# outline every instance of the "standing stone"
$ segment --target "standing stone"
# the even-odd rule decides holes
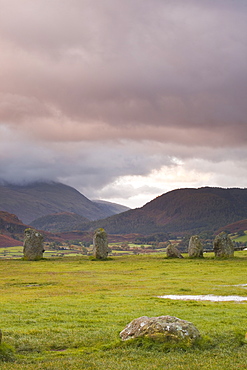
[[[166,253],[168,258],[183,258],[183,257],[180,252],[174,245],[171,244],[170,243],[166,249]]]
[[[151,317],[143,316],[133,320],[120,332],[120,336],[123,341],[140,337],[147,337],[162,341],[162,342],[167,341],[183,342],[185,341],[192,342],[200,338],[200,334],[197,328],[190,321],[182,320],[176,317],[167,315],[168,316]]]
[[[222,232],[216,236],[214,240],[213,245],[215,256],[216,257],[233,257],[234,253],[234,246],[232,241],[226,232]]]
[[[24,239],[23,252],[25,261],[26,260],[38,260],[43,258],[44,249],[43,244],[43,238],[42,234],[35,230],[30,228],[29,228],[24,231],[25,234]]]
[[[202,258],[203,256],[203,247],[201,242],[197,234],[193,236],[192,235],[189,241],[188,252],[190,258]]]
[[[109,251],[108,244],[107,234],[103,228],[98,228],[100,229],[95,230],[93,238],[93,256],[97,259],[106,259]]]

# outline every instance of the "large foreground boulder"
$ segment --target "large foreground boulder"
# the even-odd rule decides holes
[[[24,242],[23,249],[24,259],[27,260],[38,260],[43,258],[44,249],[43,244],[43,235],[34,229],[29,228],[24,231]]]
[[[183,258],[183,257],[180,252],[174,245],[171,244],[170,243],[166,249],[166,253],[168,258]]]
[[[215,255],[215,257],[233,257],[234,255],[234,245],[227,233],[223,232],[222,232],[216,236],[213,243],[213,247]]]
[[[189,241],[188,252],[189,257],[192,258],[202,258],[203,256],[203,247],[201,242],[197,234],[193,236],[192,235]]]
[[[97,259],[106,259],[108,255],[109,250],[108,245],[108,241],[107,234],[103,228],[98,228],[100,229],[95,230],[93,238],[93,256]]]
[[[133,320],[120,332],[120,336],[123,341],[140,337],[147,337],[163,341],[170,341],[172,340],[176,342],[183,341],[194,341],[199,338],[200,338],[200,334],[197,328],[190,322],[172,316],[168,316],[150,317],[144,316]]]

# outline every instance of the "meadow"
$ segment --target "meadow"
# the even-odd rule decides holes
[[[245,230],[244,235],[240,236],[234,238],[235,241],[238,242],[246,243],[247,241],[247,233]]]
[[[105,261],[95,261],[86,256],[47,257],[39,261],[25,261],[19,258],[0,258],[0,285],[1,303],[0,328],[3,333],[3,344],[14,349],[14,355],[10,354],[7,362],[0,362],[0,368],[4,370],[14,369],[21,370],[40,369],[44,370],[105,369],[109,370],[194,369],[247,369],[247,342],[245,338],[247,330],[247,302],[220,302],[168,300],[157,297],[166,294],[206,294],[247,296],[247,269],[247,251],[235,252],[234,258],[223,260],[215,259],[211,253],[205,254],[205,258],[193,260],[184,255],[185,259],[167,259],[165,253],[157,253],[141,255],[115,256]],[[132,319],[145,315],[150,316],[171,315],[193,322],[203,336],[201,342],[192,347],[182,348],[160,344],[152,341],[134,341],[120,342],[119,333]]]

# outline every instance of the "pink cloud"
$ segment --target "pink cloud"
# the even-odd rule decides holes
[[[193,0],[172,2],[161,0],[149,1],[91,0],[32,1],[3,0],[1,4],[0,23],[0,129],[1,154],[1,177],[13,179],[16,169],[16,176],[49,177],[72,179],[93,168],[96,175],[86,178],[91,187],[98,174],[98,182],[109,183],[120,176],[136,173],[144,174],[167,163],[171,154],[185,161],[191,158],[205,159],[208,163],[217,160],[218,148],[225,149],[219,160],[223,161],[230,153],[238,163],[242,163],[247,139],[247,83],[246,79],[247,31],[247,6],[245,1]],[[25,163],[30,159],[25,147],[29,144],[32,155],[30,166]],[[109,162],[102,171],[96,164],[99,159],[104,163]],[[138,158],[139,167],[135,165],[134,158]],[[9,165],[13,169],[10,176]],[[83,156],[83,163],[78,163]]]

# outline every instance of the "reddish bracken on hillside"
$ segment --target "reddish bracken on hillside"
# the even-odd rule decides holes
[[[22,244],[22,241],[19,241],[19,239],[22,239],[23,233],[27,226],[22,223],[18,218],[16,215],[8,213],[9,212],[0,211],[0,248],[2,248],[20,245]]]
[[[223,227],[218,230],[217,229],[217,234],[223,231],[227,231],[231,233],[236,233],[240,231],[246,231],[247,229],[247,219],[244,219],[231,224],[229,224]]]
[[[18,246],[23,244],[24,230],[30,226],[24,224],[20,221],[16,215],[8,213],[9,212],[0,211],[0,248],[5,248],[13,246]],[[63,239],[56,235],[46,232],[41,231],[46,241],[55,241],[62,242]]]
[[[0,234],[0,248],[6,248],[15,246],[22,245],[22,242],[21,242],[10,237],[9,236]]]

